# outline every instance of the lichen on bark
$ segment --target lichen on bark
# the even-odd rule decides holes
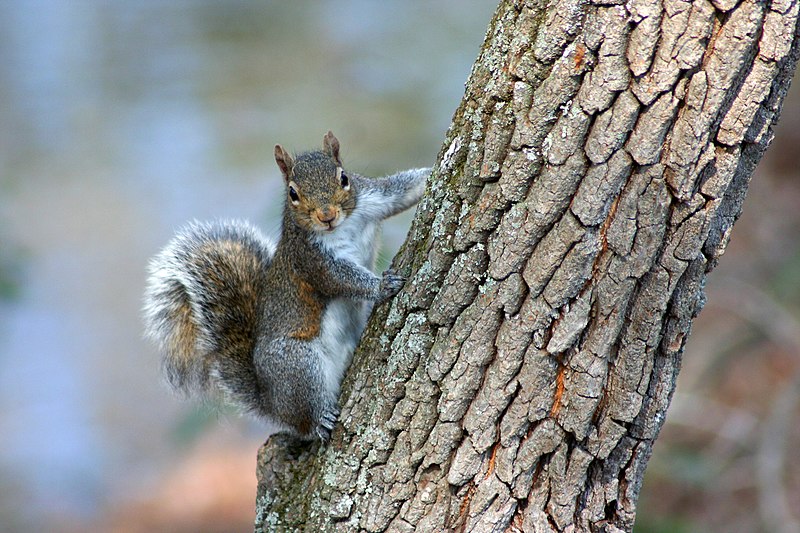
[[[260,451],[256,530],[389,531],[631,531],[643,473],[669,404],[692,321],[703,305],[703,281],[723,253],[753,170],[768,143],[798,57],[798,0],[753,1],[607,0],[501,1],[439,156],[434,173],[396,265],[409,280],[401,294],[374,312],[342,388],[342,417],[329,445],[295,448],[286,438],[271,438]]]

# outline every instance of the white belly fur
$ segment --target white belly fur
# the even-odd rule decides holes
[[[339,385],[362,333],[366,322],[369,303],[345,298],[337,298],[328,303],[322,317],[319,337],[315,340],[319,345],[322,356],[320,361],[328,390],[337,396]],[[332,233],[320,239],[321,244],[336,256],[356,263],[370,270],[374,267],[376,251],[376,242],[379,226],[376,222],[361,220],[351,217]]]

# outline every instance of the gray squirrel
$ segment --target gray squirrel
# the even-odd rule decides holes
[[[163,355],[163,366],[168,382],[180,392],[217,392],[233,404],[275,423],[301,437],[328,440],[338,416],[339,387],[372,306],[398,293],[405,280],[389,269],[380,277],[373,273],[380,221],[416,205],[422,195],[430,169],[410,169],[378,180],[343,171],[337,139],[330,131],[323,137],[323,150],[306,152],[293,158],[281,145],[275,145],[275,158],[285,181],[285,199],[280,240],[276,245],[243,220],[188,224],[150,263],[144,310],[146,335],[155,341]]]

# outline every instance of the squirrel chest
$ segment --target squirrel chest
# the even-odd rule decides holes
[[[379,226],[371,221],[361,219],[357,211],[333,232],[316,236],[317,243],[323,250],[337,258],[352,262],[369,269],[373,266],[377,249],[377,241]],[[355,348],[365,324],[370,306],[366,302],[345,298],[335,298],[328,302],[322,315],[320,324],[319,341],[326,348],[344,348],[351,353]]]
[[[302,244],[317,249],[315,253],[305,254],[304,264],[293,264],[297,259],[290,259],[300,243],[287,246],[286,255],[282,257],[284,250],[279,250],[275,261],[277,268],[270,273],[279,274],[270,284],[275,293],[285,292],[287,287],[292,287],[295,293],[287,299],[265,294],[265,321],[272,324],[283,323],[284,327],[272,333],[276,336],[285,335],[293,339],[321,344],[325,353],[353,351],[366,321],[369,307],[366,302],[345,297],[329,298],[320,291],[317,277],[328,275],[321,260],[319,265],[309,264],[310,258],[325,255],[370,269],[374,264],[379,227],[377,223],[364,219],[356,212],[332,232],[314,235],[310,242]]]

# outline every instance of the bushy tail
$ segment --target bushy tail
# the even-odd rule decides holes
[[[159,345],[163,358],[163,368],[167,379],[173,388],[186,393],[207,391],[214,384],[232,400],[246,408],[252,407],[253,396],[258,390],[252,355],[257,336],[265,276],[276,247],[250,224],[240,221],[221,221],[211,223],[194,222],[179,232],[167,246],[151,260],[145,296],[144,319],[147,335]]]

